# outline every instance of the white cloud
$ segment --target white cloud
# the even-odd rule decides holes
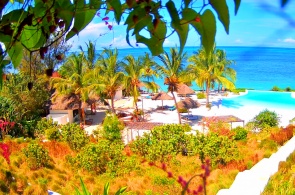
[[[94,41],[98,39],[106,34],[110,33],[110,32],[106,24],[102,22],[98,23],[94,23],[92,22],[84,28],[78,35],[78,36],[76,35],[72,38],[69,41],[70,45],[71,43],[72,45],[71,51],[72,50],[76,51],[81,44],[84,48],[85,44],[83,43],[90,41]]]
[[[283,40],[283,42],[288,43],[295,43],[295,39],[291,38],[287,38]]]

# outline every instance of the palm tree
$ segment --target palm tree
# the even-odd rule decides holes
[[[141,78],[143,78],[147,70],[146,67],[152,65],[147,63],[147,59],[144,60],[142,57],[138,57],[136,60],[132,55],[128,55],[128,57],[127,55],[122,63],[122,67],[124,70],[125,75],[124,77],[124,81],[123,83],[126,90],[133,96],[134,100],[134,105],[136,106],[136,110],[138,110],[137,101],[138,103],[138,97],[140,96],[139,89],[141,87],[145,87],[149,89],[152,89],[153,91],[157,89],[157,85],[153,82],[146,81],[142,81]]]
[[[228,60],[226,56],[226,52],[223,50],[217,49],[216,52],[216,54],[218,58],[219,64],[217,70],[218,68],[218,70],[224,78],[226,78],[234,83],[235,83],[236,79],[236,72],[233,68],[229,67],[233,64],[235,64],[235,61],[231,60]],[[218,92],[220,91],[220,87],[222,84],[222,82],[221,81],[217,81],[218,83]]]
[[[209,106],[209,90],[214,86],[214,82],[216,81],[220,83],[227,88],[231,89],[235,88],[235,86],[233,82],[227,78],[224,71],[227,63],[225,59],[223,58],[222,53],[218,50],[214,49],[212,53],[206,54],[206,52],[203,48],[198,51],[198,52],[191,56],[188,60],[190,63],[188,67],[189,71],[193,73],[195,77],[195,81],[198,86],[202,88],[205,86],[206,90],[206,105]],[[232,71],[232,69],[229,70]]]
[[[79,46],[79,49],[84,53],[85,57],[85,62],[87,66],[88,69],[91,70],[94,68],[97,61],[96,55],[95,51],[96,53],[96,48],[95,44],[93,44],[90,40],[87,45],[87,42],[86,45],[87,49],[86,51],[86,55],[85,52],[83,50],[82,46]]]
[[[82,109],[82,102],[86,102],[86,101],[91,90],[90,86],[86,80],[85,77],[86,68],[83,63],[84,57],[84,53],[79,53],[81,54],[72,54],[63,65],[62,65],[60,69],[60,74],[63,76],[60,78],[56,78],[56,77],[51,79],[51,85],[56,91],[56,96],[61,95],[65,95],[74,94],[78,97],[79,105],[79,115],[80,121],[84,121],[85,120]]]
[[[105,97],[105,96],[111,99],[111,109],[113,113],[115,113],[114,102],[114,98],[118,90],[122,89],[122,83],[124,75],[122,71],[120,69],[120,63],[118,59],[118,50],[116,49],[113,50],[105,48],[100,55],[93,70],[88,73],[87,74],[87,79],[90,84],[91,84],[90,88],[96,91],[100,94],[101,97]]]
[[[153,80],[154,76],[159,77],[159,75],[156,70],[155,72],[155,67],[156,63],[149,54],[150,53],[145,53],[145,55],[143,57],[143,62],[142,62],[144,66],[144,71],[145,69],[144,73],[143,78],[146,78],[148,82],[151,80]]]
[[[186,82],[185,77],[187,72],[186,71],[183,62],[186,57],[186,54],[182,54],[178,52],[176,48],[171,48],[170,51],[170,55],[165,51],[164,53],[158,56],[163,65],[161,65],[157,64],[157,70],[165,77],[164,81],[164,85],[168,85],[168,92],[171,92],[173,97],[178,114],[179,122],[180,125],[181,123],[181,118],[174,93],[176,91],[179,84],[182,83]]]

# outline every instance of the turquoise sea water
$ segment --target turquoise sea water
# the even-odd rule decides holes
[[[278,92],[266,91],[250,90],[249,89],[248,94],[236,97],[230,98],[224,98],[222,101],[222,106],[229,108],[239,108],[248,105],[257,106],[261,106],[266,108],[270,107],[274,108],[278,108],[294,110],[295,108],[295,98],[292,98],[291,93],[292,92]]]
[[[288,87],[295,89],[295,75],[294,77],[295,69],[295,48],[276,48],[254,47],[217,47],[217,48],[225,50],[227,54],[227,58],[236,62],[232,67],[236,70],[237,74],[237,78],[236,85],[237,88],[249,88],[259,90],[270,90],[273,86],[277,86],[284,89]],[[119,55],[121,59],[125,56],[130,54],[136,57],[142,55],[146,52],[150,51],[146,48],[132,48],[130,49],[119,49]],[[186,47],[185,51],[189,57],[191,55],[197,51],[198,47]],[[163,79],[156,79],[156,82],[161,86],[162,90],[166,91],[167,87],[163,85]],[[195,84],[192,89],[198,89]],[[155,61],[159,62],[156,56]],[[169,48],[164,48],[168,51],[169,51]]]

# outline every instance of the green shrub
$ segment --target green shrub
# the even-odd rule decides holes
[[[280,91],[280,88],[277,86],[272,86],[274,87],[270,90],[273,91]]]
[[[278,145],[275,141],[268,138],[263,140],[262,140],[259,145],[258,147],[261,148],[263,148],[267,150],[276,151],[278,147]]]
[[[206,94],[202,92],[199,92],[196,94],[198,99],[205,99],[206,98]]]
[[[290,92],[293,90],[289,87],[286,87],[285,91]]]
[[[69,145],[71,149],[76,150],[78,150],[85,146],[89,141],[89,138],[85,132],[78,124],[74,123],[69,123],[67,124],[62,126],[61,128],[62,140],[66,141]]]
[[[248,133],[248,131],[244,128],[239,126],[237,127],[232,130],[234,133],[234,139],[237,140],[246,140]]]
[[[233,160],[235,160],[239,158],[239,152],[237,147],[236,142],[226,136],[222,136],[215,133],[209,133],[206,135],[202,134],[198,134],[195,136],[191,138],[193,138],[190,143],[188,150],[192,151],[194,154],[198,154],[201,161],[204,162],[206,158],[209,158],[211,163],[213,167],[219,164],[223,164],[224,165]]]
[[[244,92],[247,90],[244,88],[237,88],[230,91],[234,92],[232,93],[236,93],[239,94],[240,92]]]
[[[175,182],[175,180],[167,177],[165,176],[156,176],[155,178],[154,176],[153,183],[155,185],[163,185],[161,186],[168,185],[173,185]]]
[[[45,132],[45,137],[49,140],[57,140],[57,141],[61,139],[61,133],[59,129],[57,128],[59,127],[51,127],[53,128],[46,129]]]
[[[46,149],[40,145],[36,143],[30,143],[27,147],[23,149],[23,152],[26,157],[26,161],[30,169],[35,170],[46,166],[50,164],[51,159]]]
[[[77,156],[69,159],[70,162],[74,164],[75,167],[81,168],[90,172],[94,172],[96,174],[101,174],[107,172],[111,173],[115,173],[122,166],[120,166],[124,160],[124,156],[122,155],[123,145],[121,142],[111,142],[107,140],[102,140],[97,143],[98,144],[91,143],[87,145],[79,152]]]
[[[37,137],[43,137],[41,136],[45,135],[45,131],[48,129],[56,128],[56,130],[58,126],[57,122],[54,122],[52,118],[46,119],[48,118],[42,118],[42,119],[38,121],[36,125],[35,132]]]
[[[164,161],[168,161],[169,157],[174,156],[182,151],[184,147],[188,141],[188,135],[186,135],[186,132],[190,131],[190,127],[187,125],[166,124],[166,125],[154,127],[149,134],[145,134],[140,138],[136,140],[130,144],[132,151],[139,154],[148,160],[152,161],[156,161],[158,160],[162,162]]]
[[[261,129],[269,127],[274,127],[278,126],[279,122],[279,118],[276,112],[265,109],[265,110],[260,112],[259,114],[254,117],[253,121],[256,128],[260,128]]]
[[[124,124],[120,121],[116,115],[114,115],[110,114],[105,117],[103,124],[103,137],[111,141],[117,140],[121,140],[121,132],[124,128]]]

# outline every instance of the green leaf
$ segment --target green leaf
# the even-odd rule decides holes
[[[201,20],[200,22],[202,26],[203,32],[203,33],[201,36],[201,40],[202,44],[204,47],[207,54],[208,54],[213,51],[214,46],[215,42],[216,28],[216,22],[215,17],[212,11],[210,10],[206,10],[201,16]]]
[[[191,0],[184,0],[185,6],[185,8],[189,8],[188,7],[191,2]]]
[[[14,23],[20,22],[27,16],[28,12],[23,10],[24,9],[16,9],[18,10],[14,10],[4,15],[3,16],[2,20],[1,21],[1,25],[9,24]]]
[[[23,47],[20,42],[16,42],[9,50],[8,48],[8,53],[13,65],[15,68],[19,66],[20,63],[22,58],[23,58]]]
[[[116,21],[119,25],[121,19],[122,11],[122,6],[120,0],[109,0],[108,3],[110,4],[114,11]]]
[[[91,9],[95,9],[99,10],[101,8],[102,2],[100,1],[95,0],[91,0],[89,1],[90,7]]]
[[[151,38],[147,38],[141,35],[137,34],[136,35],[136,40],[138,43],[142,43],[146,45],[154,56],[157,55],[159,55],[164,52],[163,45],[165,38],[166,33],[167,31],[166,24],[162,21],[160,20],[156,29],[154,28],[153,24],[149,25],[148,28],[150,35]]]
[[[178,35],[180,43],[180,49],[179,53],[182,53],[184,47],[186,43],[188,34],[189,27],[189,23],[187,21],[182,19],[180,22],[181,22],[180,28],[177,28],[172,22],[172,29],[173,27],[176,31]]]
[[[134,27],[134,30],[132,35],[139,33],[145,26],[152,24],[152,17],[153,16],[147,15],[137,23],[136,24]]]
[[[119,189],[115,194],[116,195],[121,195],[127,188],[128,187],[123,187]]]
[[[228,35],[229,31],[229,12],[228,7],[226,3],[226,0],[211,0],[209,1],[211,5],[218,15],[219,20],[220,20],[224,27]]]
[[[237,14],[241,1],[242,0],[234,0],[235,4],[235,16]]]
[[[196,22],[196,18],[198,17],[201,18],[201,16],[194,10],[190,8],[185,8],[182,13],[183,19],[187,21],[189,21],[189,22],[195,29],[198,33],[198,34],[202,36],[204,34],[203,32],[203,28],[201,22]]]
[[[104,187],[103,195],[109,195],[110,184],[111,183],[107,182]]]
[[[73,11],[67,10],[61,10],[59,11],[57,16],[62,19],[63,19],[63,20],[65,23],[65,29],[69,29],[70,26],[72,22],[73,18]]]
[[[66,39],[67,40],[68,40],[85,28],[92,20],[94,17],[96,13],[96,11],[94,10],[84,9],[76,13],[74,23],[74,25],[71,31],[67,34]]]
[[[169,0],[166,4],[167,9],[171,18],[171,23],[174,27],[175,28],[179,29],[181,28],[180,25],[180,20],[177,10],[173,1],[171,0]]]
[[[26,47],[30,49],[35,47],[39,41],[42,33],[41,32],[37,27],[31,26],[25,26],[22,32],[21,37],[21,41]]]
[[[10,35],[6,35],[1,32],[0,33],[0,42],[6,43],[10,43],[11,41],[12,36]]]

